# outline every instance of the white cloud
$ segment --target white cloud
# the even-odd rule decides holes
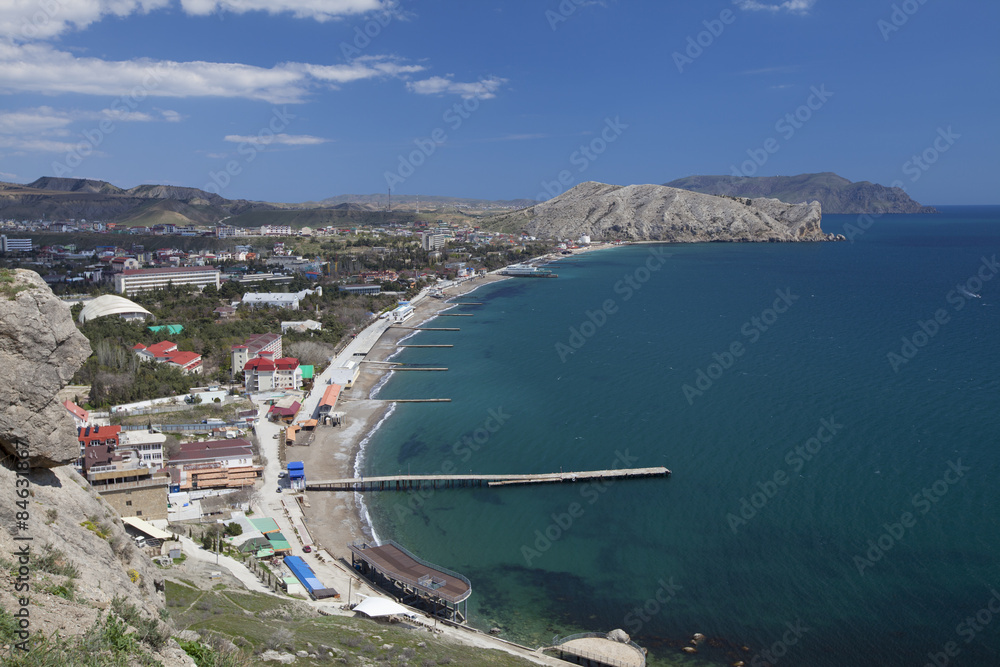
[[[412,92],[424,95],[456,94],[465,99],[490,99],[495,97],[495,92],[508,80],[497,77],[491,77],[475,82],[466,83],[453,81],[448,74],[448,77],[434,76],[424,80],[408,82],[406,87]]]
[[[115,61],[79,57],[44,44],[18,44],[0,41],[0,93],[27,92],[50,94],[72,93],[120,98],[110,105],[114,109],[133,108],[147,97],[215,97],[252,99],[278,104],[301,102],[312,88],[318,85],[334,86],[353,81],[390,76],[401,76],[423,70],[421,66],[402,64],[391,58],[370,56],[342,65],[325,66],[300,63],[283,63],[267,68],[236,63],[159,61],[147,59]]]
[[[817,0],[787,0],[778,4],[764,3],[757,0],[734,0],[734,3],[741,9],[749,11],[766,11],[777,12],[783,10],[790,13],[803,15],[809,13],[816,1]]]
[[[353,15],[376,11],[385,11],[392,8],[392,3],[379,0],[181,0],[181,6],[186,13],[193,15],[206,15],[218,12],[228,12],[238,14],[259,11],[263,11],[272,14],[290,13],[296,18],[309,18],[322,22],[348,15]]]
[[[19,41],[49,39],[73,29],[80,30],[108,16],[124,17],[137,13],[145,13],[170,7],[174,0],[1,0],[0,5],[0,34]],[[396,12],[395,3],[382,0],[180,0],[181,10],[190,15],[202,16],[219,12],[240,14],[259,11],[274,14],[291,13],[294,17],[310,19],[322,22],[341,17],[377,11]]]
[[[9,181],[15,181],[19,178],[17,174],[6,172],[0,172],[0,178]]]
[[[104,109],[97,111],[71,110],[61,110],[46,106],[0,112],[0,148],[17,151],[67,153],[73,150],[84,137],[81,133],[86,126],[76,133],[70,129],[73,124],[88,123],[94,124],[107,120],[115,122],[144,122],[169,121],[176,112],[168,111],[158,111],[154,113],[142,113],[125,110]]]
[[[51,38],[73,28],[82,29],[110,15],[123,17],[136,13],[145,13],[168,6],[172,0],[4,0],[0,5],[0,34],[21,41]]]
[[[328,142],[329,139],[307,135],[291,135],[283,133],[278,134],[262,135],[228,135],[224,137],[224,141],[235,143],[244,143],[264,146],[272,144],[295,146],[316,145]]]

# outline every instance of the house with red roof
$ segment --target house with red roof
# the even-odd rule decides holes
[[[202,359],[201,355],[188,351],[180,351],[175,343],[165,340],[147,347],[141,344],[137,344],[132,348],[135,354],[142,360],[168,364],[178,367],[184,374],[199,374],[203,372]]]
[[[300,364],[296,358],[286,357],[274,359],[271,352],[263,352],[258,356],[253,358],[246,362],[243,368],[245,387],[249,393],[253,393],[277,389],[300,389],[302,385],[302,372]]]
[[[89,412],[76,404],[72,401],[68,399],[62,403],[66,409],[74,420],[74,424],[78,429],[84,427],[89,426],[91,420]]]

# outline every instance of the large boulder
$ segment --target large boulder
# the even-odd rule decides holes
[[[26,445],[30,467],[51,468],[69,463],[79,457],[79,447],[71,416],[55,398],[91,353],[90,343],[78,330],[72,320],[69,306],[57,298],[37,273],[25,270],[1,270],[0,275],[0,365],[4,378],[0,385],[0,451],[13,456]]]

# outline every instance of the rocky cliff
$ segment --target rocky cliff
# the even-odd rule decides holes
[[[933,207],[923,206],[912,199],[900,187],[888,187],[867,181],[853,182],[832,172],[824,172],[789,176],[754,177],[712,176],[692,176],[667,183],[667,187],[674,187],[709,194],[756,198],[762,197],[775,198],[787,203],[819,201],[825,214],[894,213],[937,213]]]
[[[55,400],[55,395],[69,380],[91,353],[89,341],[78,331],[71,318],[69,307],[55,296],[36,272],[22,270],[4,271],[0,276],[0,363],[5,379],[0,384],[0,452],[14,454],[15,442],[27,442],[31,445],[29,462],[33,468],[59,466],[75,460],[80,453],[72,422],[61,404]]]
[[[486,219],[482,226],[509,232],[521,231],[537,237],[575,239],[584,234],[595,240],[690,242],[722,241],[747,242],[821,241],[835,238],[821,231],[821,206],[816,202],[791,205],[772,199],[742,199],[701,194],[659,185],[641,185],[619,186],[587,181],[548,201],[523,210]]]
[[[151,664],[136,661],[141,655],[170,667],[194,664],[170,637],[160,615],[163,608],[162,579],[152,561],[134,547],[116,512],[66,463],[77,458],[79,450],[72,418],[54,397],[90,353],[90,344],[72,323],[69,307],[56,299],[41,278],[31,271],[0,271],[0,364],[4,375],[0,388],[0,565],[7,574],[0,589],[0,664],[75,665],[81,652],[94,658],[86,664]],[[30,663],[15,645],[23,639],[10,633],[25,624],[31,635],[28,646],[33,652]],[[123,623],[132,639],[119,636]]]

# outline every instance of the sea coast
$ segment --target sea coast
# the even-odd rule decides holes
[[[341,426],[320,428],[310,447],[292,447],[286,450],[287,460],[302,460],[311,479],[330,479],[354,477],[356,463],[363,444],[389,414],[393,403],[370,397],[373,388],[383,381],[390,369],[389,364],[377,363],[387,360],[398,351],[399,341],[414,332],[408,328],[390,327],[368,354],[362,363],[360,376],[351,389],[342,391],[338,409],[346,414]],[[349,543],[372,537],[371,527],[363,521],[360,507],[353,493],[307,492],[307,506],[304,513],[314,540],[337,558],[350,559]],[[418,326],[453,305],[446,299],[427,298],[415,305],[415,314],[405,323],[407,327]],[[442,290],[448,299],[467,294],[484,285],[508,278],[493,273],[467,280]]]
[[[372,390],[386,378],[391,366],[382,363],[398,352],[399,340],[413,333],[410,329],[390,327],[366,356],[361,365],[361,374],[351,389],[342,391],[338,409],[345,413],[344,423],[337,427],[325,427],[318,430],[311,446],[288,448],[285,454],[286,460],[302,460],[311,479],[333,479],[354,477],[359,454],[366,441],[389,414],[392,402],[370,398]],[[304,512],[311,534],[316,542],[337,558],[350,559],[349,543],[359,540],[372,538],[372,528],[364,521],[362,509],[353,493],[308,492]],[[405,323],[407,327],[418,326],[454,305],[448,301],[492,283],[509,279],[496,271],[483,276],[478,276],[443,289],[445,299],[425,298],[415,305],[415,314]],[[585,248],[575,249],[569,257],[554,253],[540,259],[552,261],[616,246],[607,244],[596,244]]]

